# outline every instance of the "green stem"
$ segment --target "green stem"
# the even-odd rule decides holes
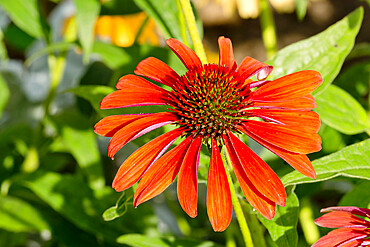
[[[320,235],[318,227],[314,224],[314,220],[313,211],[311,204],[308,198],[305,198],[301,200],[301,204],[300,209],[299,218],[304,235],[305,238],[308,244],[311,245],[317,241],[320,237]]]
[[[182,10],[185,17],[185,20],[187,24],[188,28],[194,47],[196,53],[199,57],[203,64],[207,64],[207,60],[204,48],[196,25],[195,18],[190,2],[190,0],[179,0],[181,5]]]
[[[186,32],[186,24],[184,14],[182,10],[180,1],[178,0],[176,0],[178,9],[179,9],[179,17],[180,29],[181,35],[183,39],[184,44],[187,46],[189,46],[189,45]]]
[[[237,196],[233,182],[230,173],[228,166],[229,162],[227,153],[224,148],[223,152],[224,160],[224,164],[231,193],[232,202],[235,214],[239,224],[241,232],[243,236],[245,244],[245,246],[252,247],[254,246],[249,228],[241,206]]]
[[[276,52],[277,48],[277,41],[275,23],[272,11],[271,10],[269,4],[267,0],[260,0],[260,5],[261,9],[260,18],[259,18],[262,31],[262,37],[264,45],[266,49],[267,57],[268,59],[272,57]]]

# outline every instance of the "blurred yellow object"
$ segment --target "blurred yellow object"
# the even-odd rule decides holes
[[[95,26],[95,33],[96,37],[104,41],[109,41],[118,46],[124,47],[128,47],[134,44],[136,38],[139,32],[140,32],[137,42],[140,44],[148,43],[154,45],[159,45],[159,40],[157,35],[155,32],[155,25],[152,19],[148,19],[147,15],[143,12],[122,16],[100,16],[97,20]],[[141,30],[139,29],[144,28]]]
[[[139,44],[144,44],[159,45],[159,37],[157,33],[154,21],[148,17],[143,11],[138,13],[123,16],[117,15],[111,15],[99,16],[95,24],[94,34],[96,38],[106,42],[109,42],[121,47],[128,47],[133,45],[135,41]],[[77,36],[77,27],[75,17],[66,18],[62,32],[66,40],[71,41],[75,40]]]

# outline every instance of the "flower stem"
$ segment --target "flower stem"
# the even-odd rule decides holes
[[[260,0],[261,13],[260,16],[260,23],[262,31],[262,37],[264,45],[266,49],[267,57],[269,59],[276,53],[277,41],[275,23],[272,11],[271,10],[269,4],[267,0]]]
[[[190,0],[180,0],[181,7],[184,15],[185,19],[194,47],[196,53],[199,57],[203,64],[207,64],[207,60],[204,48],[196,25],[195,18],[190,2]]]
[[[229,158],[224,148],[223,152],[224,160],[224,166],[226,171],[228,182],[230,187],[232,202],[235,214],[239,224],[241,232],[243,236],[245,244],[245,246],[249,247],[253,247],[254,246],[249,228],[241,206],[237,196],[233,182],[230,173],[228,166],[230,165]]]

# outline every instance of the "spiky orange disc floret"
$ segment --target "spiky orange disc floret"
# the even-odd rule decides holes
[[[207,64],[202,66],[196,66],[192,68],[184,75],[180,77],[178,82],[173,89],[173,111],[177,113],[179,119],[176,124],[186,129],[186,135],[192,134],[196,136],[200,135],[206,138],[213,137],[218,138],[228,130],[237,131],[235,126],[240,123],[239,118],[245,115],[241,110],[245,107],[243,100],[250,94],[249,84],[243,83],[246,79],[237,72],[225,66],[214,64]]]

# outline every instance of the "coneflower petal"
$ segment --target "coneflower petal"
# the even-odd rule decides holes
[[[119,130],[128,124],[138,119],[146,116],[151,115],[150,113],[148,114],[136,114],[116,115],[108,116],[104,118],[94,125],[94,132],[102,136],[111,137]]]
[[[301,154],[290,152],[273,145],[254,135],[249,132],[245,131],[244,127],[239,126],[238,129],[247,135],[278,156],[283,159],[296,170],[304,175],[314,179],[316,179],[316,173],[311,163],[311,162],[305,154]]]
[[[277,101],[273,100],[268,102],[268,98],[265,102],[251,102],[253,107],[259,107],[267,109],[275,109],[273,108],[280,109],[284,109],[305,110],[309,110],[313,109],[317,107],[316,101],[312,95],[307,95],[302,97],[291,100],[283,101]]]
[[[227,176],[221,156],[218,148],[217,143],[213,137],[212,140],[212,145],[211,160],[209,168],[207,186],[207,210],[208,216],[212,226],[215,231],[223,231],[227,228],[230,223],[232,215],[232,205],[230,189],[228,182]]]
[[[182,162],[178,177],[177,184],[177,189],[178,199],[180,204],[185,212],[192,218],[196,217],[197,213],[197,207],[198,185],[198,171],[199,161],[200,149],[202,142],[202,136],[197,136],[190,145]]]
[[[241,123],[241,126],[243,126],[246,132],[252,133],[254,135],[262,139],[271,144],[291,152],[305,154],[320,151],[321,149],[321,139],[319,135],[315,133],[302,130],[298,130],[289,126],[278,124],[264,122],[251,120],[248,120]]]
[[[306,71],[301,71],[290,74],[269,82],[264,84],[253,92],[249,100],[252,101],[260,101],[264,102],[269,101],[285,101],[290,100],[308,95],[318,87],[322,83],[322,79],[321,74],[317,72],[312,70],[304,70]]]
[[[129,88],[131,89],[118,90],[108,95],[101,101],[101,105],[100,109],[105,109],[120,108],[136,106],[153,105],[168,105],[172,102],[169,97],[169,93],[165,91],[160,91],[149,88]]]
[[[116,88],[119,89],[125,89],[140,88],[151,89],[159,91],[163,91],[168,92],[168,91],[152,83],[141,77],[135,75],[129,74],[121,77],[116,85]]]
[[[143,202],[147,201],[156,196],[166,189],[176,177],[178,173],[183,160],[191,142],[193,140],[193,136],[189,136],[177,146],[165,154],[154,163],[145,173],[140,181],[135,193],[134,198],[134,206],[136,207]]]
[[[263,63],[255,59],[248,56],[244,58],[244,59],[241,63],[237,69],[237,70],[240,74],[246,78],[250,78],[255,74],[258,80],[263,80],[267,78],[268,76],[272,71],[273,67],[269,65]]]
[[[370,222],[360,218],[348,212],[340,211],[332,211],[316,219],[315,222],[318,226],[332,228],[349,228],[347,227],[356,228],[370,228]]]
[[[171,38],[166,41],[167,44],[170,48],[178,57],[183,63],[186,67],[188,69],[190,69],[196,66],[202,66],[202,62],[201,61],[194,51],[179,41],[173,38]]]
[[[111,158],[125,145],[129,142],[146,133],[150,131],[165,125],[171,123],[177,119],[175,114],[167,112],[160,112],[162,113],[149,114],[132,122],[125,126],[115,133],[109,143],[108,148],[108,156]]]
[[[183,128],[177,128],[158,137],[147,143],[141,147],[128,157],[120,167],[114,179],[112,187],[117,191],[122,191],[130,187],[139,180],[150,165],[154,163],[167,149],[183,132]]]
[[[368,236],[363,231],[359,231],[348,228],[339,228],[341,229],[336,229],[330,232],[326,235],[322,237],[310,247],[326,247],[341,246],[341,244],[347,242],[354,241],[357,239],[362,239]]]
[[[135,70],[135,74],[143,76],[173,88],[179,78],[179,75],[171,68],[166,64],[160,60],[156,58],[152,57],[150,57],[141,61],[137,66]]]
[[[259,117],[265,120],[275,122],[275,123],[287,125],[297,127],[304,130],[317,133],[319,129],[321,124],[319,116],[316,112],[310,111],[285,110],[279,109],[249,109],[244,111],[245,112],[249,113],[251,117]]]
[[[235,70],[237,66],[237,65],[234,59],[233,49],[232,45],[231,40],[222,36],[218,38],[219,50],[219,64],[230,68],[230,70]]]

